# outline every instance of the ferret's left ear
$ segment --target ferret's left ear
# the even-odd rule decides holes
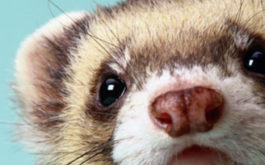
[[[65,70],[69,64],[71,52],[77,47],[78,41],[88,28],[88,24],[89,14],[86,12],[73,12],[71,13],[67,13],[52,20],[27,38],[22,44],[17,56],[15,69],[16,73],[16,80],[15,91],[18,96],[23,115],[25,114],[27,120],[31,122],[46,123],[48,127],[52,124],[51,120],[51,118],[56,118],[55,114],[59,114],[65,105],[63,98],[65,91],[63,84],[63,80],[67,79],[67,74]]]

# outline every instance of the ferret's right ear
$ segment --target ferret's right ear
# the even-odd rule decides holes
[[[63,98],[66,92],[64,88],[63,82],[67,77],[67,73],[66,68],[68,67],[71,56],[71,54],[75,49],[81,36],[87,33],[88,25],[90,15],[86,12],[74,12],[70,13],[67,13],[52,20],[26,39],[22,44],[17,56],[15,69],[16,73],[16,80],[15,91],[18,97],[20,105],[23,110],[22,115],[27,114],[26,119],[32,122],[33,121],[43,122],[42,126],[49,126],[54,125],[56,121],[50,119],[52,118],[56,119],[56,115],[59,115],[61,111],[65,106]]]

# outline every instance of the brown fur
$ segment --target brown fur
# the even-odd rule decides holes
[[[141,90],[148,77],[154,72],[161,74],[163,69],[168,68],[172,73],[175,69],[184,68],[191,68],[197,64],[207,71],[212,64],[220,69],[218,75],[223,78],[234,76],[238,74],[242,75],[248,84],[250,82],[248,73],[236,62],[242,60],[242,54],[248,50],[250,42],[259,45],[264,45],[265,30],[264,25],[265,20],[262,1],[238,0],[221,0],[217,1],[209,0],[196,1],[172,0],[148,0],[144,1],[136,0],[130,0],[115,7],[99,9],[93,16],[84,15],[81,19],[74,18],[68,27],[59,27],[63,31],[47,36],[37,32],[32,40],[23,45],[19,53],[17,69],[17,92],[27,115],[29,123],[34,126],[35,136],[42,136],[43,144],[49,146],[40,157],[39,164],[80,164],[84,162],[88,164],[114,164],[111,156],[114,143],[113,138],[113,133],[117,124],[117,115],[125,100],[120,101],[112,107],[105,108],[98,104],[98,97],[97,92],[100,84],[108,75],[117,74],[127,81],[128,88],[127,94]],[[253,90],[264,102],[264,79],[254,75]],[[131,58],[127,60],[123,58],[125,49],[129,50]],[[121,71],[120,73],[109,66],[113,64],[118,65]],[[245,35],[249,38],[244,45],[243,40]],[[126,61],[126,67],[121,64],[122,60]],[[238,69],[236,73],[231,63]],[[46,158],[45,153],[51,154]],[[23,62],[29,64],[23,66]],[[32,97],[28,92],[33,93]],[[32,44],[36,42],[40,44]]]

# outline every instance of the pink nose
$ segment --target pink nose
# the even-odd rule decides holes
[[[222,113],[224,100],[222,95],[216,91],[212,89],[204,87],[197,86],[192,88],[176,91],[170,91],[155,98],[150,107],[150,117],[155,125],[159,128],[163,130],[171,136],[174,137],[180,136],[186,134],[200,132],[204,132],[209,131],[218,120],[221,116]]]

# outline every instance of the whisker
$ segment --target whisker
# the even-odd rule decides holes
[[[260,10],[259,12],[257,12],[247,19],[245,23],[244,22],[243,27],[246,26],[247,28],[247,26],[253,18],[254,18],[260,14],[262,14],[265,10],[265,9]]]
[[[118,43],[118,45],[122,45],[122,43],[119,36],[115,33],[114,32],[112,29],[113,28],[109,28],[111,27],[106,23],[107,22],[103,20],[102,23],[103,23],[106,28],[107,26],[107,28],[113,36],[117,41]]]
[[[123,68],[123,66],[121,64],[120,65],[116,58],[108,51],[108,49],[105,47],[106,45],[105,44],[109,45],[109,46],[111,46],[119,50],[119,51],[122,51],[120,50],[121,48],[118,46],[110,42],[107,41],[100,38],[98,37],[91,32],[89,32],[88,30],[86,31],[86,35],[88,35],[90,38],[93,39],[96,44],[106,53],[116,61],[116,63],[120,66],[120,68],[122,68],[126,72],[125,68]],[[55,3],[52,0],[48,0],[49,3],[51,3],[53,6],[56,7],[60,12],[64,13],[71,20],[74,22],[75,22],[74,19],[70,17],[72,17],[67,14],[67,13]],[[114,33],[114,31],[107,25],[106,22],[103,21],[104,25],[106,25],[107,28],[109,31],[116,38],[119,44],[121,44],[121,42],[118,36]],[[77,24],[79,27],[83,29],[83,27],[81,25]],[[101,43],[99,41],[102,41],[103,43]],[[100,52],[101,50],[98,49]],[[104,42],[105,44],[103,45]],[[123,53],[123,52],[120,52]]]
[[[97,152],[92,155],[86,159],[82,162],[79,164],[82,165],[91,159],[95,157],[101,153],[102,153],[102,151],[98,151],[100,152]],[[104,150],[104,149],[103,148],[103,150]]]
[[[241,19],[242,15],[242,11],[243,11],[245,10],[241,8],[243,7],[244,0],[240,0],[240,5],[238,11],[236,15],[235,20],[238,21]]]
[[[93,153],[92,155],[87,158],[83,161],[82,161],[80,165],[85,163],[98,155],[103,152],[106,152],[107,150],[107,153],[111,152],[111,148],[113,144],[117,143],[123,140],[129,139],[132,137],[126,137],[128,138],[124,138],[113,141],[110,140],[106,142],[102,142],[102,143],[95,146],[92,146],[93,148],[80,155],[66,164],[66,165],[70,165],[78,160],[83,157],[92,153]],[[85,146],[83,149],[79,149],[82,150],[88,147],[92,147],[90,146],[94,144],[90,144],[89,146]],[[63,156],[64,157],[72,153],[79,151],[80,150],[77,150],[75,151]]]
[[[48,0],[49,3],[47,5],[48,8],[50,13],[52,16],[52,17],[56,17],[51,8],[50,4],[51,4],[50,0]]]
[[[106,145],[105,144],[104,142],[103,144],[99,144],[101,145],[95,147],[88,151],[80,155],[65,165],[70,165],[75,162],[79,159],[85,156],[86,155],[90,154],[88,153],[93,153],[98,150],[102,148],[98,148]]]
[[[84,150],[92,146],[85,146],[83,147],[73,151],[67,152],[65,152],[62,156],[58,157],[55,159],[54,160],[55,162],[71,154]],[[63,153],[62,151],[61,153]],[[57,154],[56,152],[55,154]]]
[[[55,3],[51,0],[49,0],[47,1],[51,4],[68,18],[72,21],[75,22],[75,20],[70,16],[61,8]],[[106,43],[113,46],[114,47],[119,47],[117,46],[112,43],[107,41],[100,38],[99,38],[91,33],[87,32],[87,36],[88,35],[92,38]],[[77,25],[81,27],[79,28],[84,28],[79,25]]]

